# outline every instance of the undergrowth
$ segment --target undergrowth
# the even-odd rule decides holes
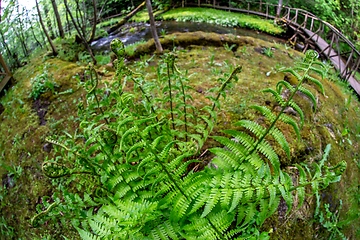
[[[324,95],[322,84],[309,73],[324,75],[323,64],[316,60],[316,51],[308,51],[303,61],[293,68],[280,70],[292,74],[299,82],[294,86],[285,81],[279,81],[274,89],[266,89],[262,92],[272,94],[281,108],[280,112],[276,113],[266,106],[251,106],[265,116],[267,124],[260,124],[254,121],[242,120],[236,123],[241,130],[224,129],[223,133],[230,137],[210,135],[217,122],[217,112],[221,110],[221,99],[226,97],[226,92],[238,79],[242,67],[233,67],[220,80],[222,84],[209,90],[212,94],[207,97],[213,104],[200,109],[193,105],[187,72],[180,72],[176,65],[174,53],[166,54],[157,68],[157,78],[150,79],[129,69],[124,62],[125,49],[122,42],[116,38],[110,45],[117,58],[116,63],[116,75],[113,81],[106,83],[104,88],[98,88],[99,77],[94,68],[88,67],[88,81],[82,83],[88,95],[78,106],[81,120],[80,128],[65,136],[49,136],[46,141],[55,145],[56,157],[41,164],[43,173],[53,180],[58,192],[47,198],[38,207],[38,214],[33,217],[32,224],[36,226],[52,219],[55,223],[59,221],[65,226],[72,225],[83,239],[255,239],[267,237],[268,232],[258,232],[264,221],[275,213],[282,197],[286,202],[289,214],[294,204],[294,197],[298,199],[297,209],[301,207],[305,199],[305,193],[315,194],[319,206],[319,190],[340,179],[346,167],[345,160],[332,167],[325,165],[329,152],[330,144],[319,163],[305,164],[296,164],[290,174],[282,171],[278,155],[268,141],[273,138],[290,159],[290,149],[286,139],[277,126],[281,122],[291,126],[299,139],[305,115],[293,98],[299,91],[311,98],[316,112],[317,103],[313,94],[303,86],[304,81],[314,82]],[[210,166],[199,160],[204,144],[210,139],[215,140],[227,147],[209,149],[215,155]],[[294,119],[283,112],[291,107],[300,117],[300,121]],[[134,92],[124,91],[127,80],[134,83]]]

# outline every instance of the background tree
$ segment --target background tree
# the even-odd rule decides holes
[[[50,37],[42,20],[41,13],[39,7],[38,1],[36,0],[35,0],[36,4],[36,7],[38,12],[39,20],[43,29],[44,32],[47,38],[52,49],[53,53],[54,56],[58,55],[58,54],[55,47],[52,42],[51,38]]]
[[[161,44],[156,30],[155,21],[154,19],[153,12],[150,0],[146,0],[146,5],[149,16],[149,19],[151,27],[151,31],[153,38],[154,39],[157,51],[162,52],[163,52],[163,49]]]
[[[60,37],[62,38],[66,37],[65,36],[63,28],[60,17],[58,10],[58,8],[55,0],[51,0],[52,5],[55,15],[59,31]]]

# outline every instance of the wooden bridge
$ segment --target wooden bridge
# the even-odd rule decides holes
[[[5,72],[4,73],[0,71],[0,76],[4,75],[6,77],[1,80],[1,77],[0,80],[0,93],[2,90],[10,79],[11,79],[12,75],[7,66],[0,52],[0,66],[2,66],[2,68],[3,68]],[[0,69],[1,71],[1,67]]]
[[[288,41],[296,42],[299,38],[303,39],[304,45],[303,53],[310,47],[318,51],[322,55],[329,59],[343,80],[348,81],[350,85],[359,96],[360,94],[360,83],[356,80],[354,76],[360,64],[360,53],[356,49],[352,42],[348,39],[338,30],[333,26],[327,22],[322,20],[311,13],[301,9],[293,8],[262,2],[238,1],[235,3],[229,0],[229,4],[226,6],[215,5],[215,0],[211,0],[213,4],[202,4],[200,0],[193,3],[189,1],[183,0],[183,5],[213,8],[223,10],[257,15],[268,19],[272,19],[286,22],[287,26],[294,30],[294,34]]]

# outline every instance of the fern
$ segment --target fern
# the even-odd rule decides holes
[[[280,197],[284,197],[290,213],[293,206],[293,197],[296,193],[299,198],[298,208],[304,203],[306,188],[311,187],[317,197],[320,187],[338,181],[346,166],[344,161],[330,169],[324,165],[329,149],[320,163],[308,166],[296,165],[300,180],[293,182],[290,175],[281,170],[278,154],[270,143],[270,138],[276,141],[290,158],[290,147],[283,133],[276,126],[280,121],[292,126],[299,140],[301,127],[305,119],[301,109],[292,98],[299,90],[311,98],[316,109],[316,102],[311,92],[301,84],[307,79],[322,87],[309,76],[310,72],[323,73],[315,65],[323,66],[316,62],[312,51],[308,52],[303,63],[293,69],[283,71],[292,72],[299,82],[295,87],[284,81],[278,83],[275,90],[269,89],[263,90],[272,94],[282,109],[277,115],[265,106],[252,106],[268,119],[269,125],[264,125],[248,120],[242,120],[235,124],[243,131],[229,130],[222,131],[233,138],[214,136],[210,137],[226,147],[209,150],[217,156],[211,161],[217,168],[208,167],[198,172],[188,169],[189,164],[199,162],[196,157],[209,136],[217,120],[216,109],[221,109],[220,98],[226,97],[225,89],[237,80],[242,67],[237,67],[223,78],[221,86],[210,89],[208,98],[214,103],[201,109],[192,106],[192,96],[186,92],[194,90],[188,85],[189,78],[177,68],[174,54],[166,54],[157,69],[157,79],[147,79],[147,75],[135,73],[124,65],[124,47],[120,40],[114,40],[110,46],[118,58],[115,63],[117,69],[115,79],[111,83],[111,94],[107,97],[97,98],[104,95],[104,90],[97,87],[100,80],[94,68],[90,67],[90,81],[83,85],[88,91],[86,102],[79,104],[79,115],[82,120],[81,125],[86,142],[78,144],[77,134],[46,139],[55,145],[59,155],[56,159],[44,162],[42,169],[46,175],[61,183],[59,189],[63,198],[55,197],[56,211],[51,207],[35,216],[34,221],[41,217],[56,216],[61,219],[70,219],[82,239],[245,239],[254,235],[263,222],[275,212],[280,202]],[[300,115],[301,126],[293,118],[282,113],[290,106]],[[126,81],[134,81],[134,94],[122,92]],[[81,195],[63,186],[73,181]],[[291,93],[286,99],[285,90]]]

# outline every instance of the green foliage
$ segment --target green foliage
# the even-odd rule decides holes
[[[345,240],[347,239],[343,233],[341,232],[341,228],[344,224],[346,222],[339,222],[339,218],[338,220],[342,206],[342,202],[340,199],[339,203],[340,203],[338,210],[335,212],[330,210],[330,206],[329,204],[325,204],[325,211],[327,212],[320,212],[319,219],[319,221],[325,229],[326,228],[330,233],[330,237],[328,238],[329,240],[334,239],[341,239]]]
[[[247,239],[268,238],[268,232],[258,233],[264,221],[276,211],[281,197],[285,198],[289,213],[292,209],[294,193],[298,195],[300,208],[310,188],[317,197],[319,189],[339,180],[347,164],[343,161],[331,168],[324,165],[329,150],[325,150],[325,156],[321,162],[308,165],[295,165],[297,180],[293,181],[291,174],[281,171],[278,155],[268,140],[273,138],[290,158],[290,148],[284,135],[276,126],[280,121],[291,125],[298,136],[300,130],[297,121],[283,113],[284,109],[292,107],[304,122],[302,111],[292,98],[299,90],[313,99],[313,94],[301,85],[306,80],[313,81],[308,72],[323,73],[314,66],[323,64],[315,61],[316,55],[311,50],[297,68],[282,70],[291,73],[300,81],[296,87],[280,80],[275,90],[269,89],[263,90],[272,94],[283,109],[276,115],[265,106],[253,106],[254,109],[264,114],[270,124],[265,126],[249,120],[242,120],[235,124],[242,130],[225,130],[224,133],[233,137],[210,136],[227,148],[213,148],[209,150],[216,156],[211,162],[213,167],[206,166],[200,171],[195,171],[191,164],[195,163],[202,164],[197,158],[217,122],[217,110],[221,110],[220,97],[225,98],[227,89],[238,80],[237,74],[242,70],[238,66],[218,80],[222,83],[209,90],[207,97],[214,104],[199,109],[192,104],[193,100],[188,91],[195,91],[188,85],[189,79],[186,72],[180,72],[176,66],[174,53],[166,54],[156,69],[156,76],[153,80],[131,70],[124,64],[125,50],[122,42],[116,38],[111,44],[111,48],[118,58],[115,62],[116,74],[114,81],[107,83],[104,88],[98,88],[98,76],[93,68],[88,69],[89,81],[82,84],[87,91],[87,99],[78,105],[81,131],[59,137],[53,136],[45,139],[56,147],[57,157],[43,163],[42,168],[45,175],[53,179],[61,194],[53,194],[53,203],[44,202],[45,211],[40,211],[33,219],[33,223],[44,222],[45,218],[60,219],[65,226],[69,221],[77,230],[82,239]],[[124,91],[127,80],[134,83],[134,93]],[[282,94],[285,90],[291,93],[287,99]],[[76,189],[68,188],[71,181]]]
[[[51,72],[50,76],[48,70],[49,64],[44,64],[46,65],[41,65],[39,68],[39,74],[37,75],[33,78],[31,78],[31,82],[32,88],[30,93],[29,94],[29,98],[33,98],[35,100],[39,98],[41,94],[46,92],[50,89],[54,94],[55,90],[55,87],[58,87],[54,81],[53,79],[53,75]]]
[[[96,55],[94,56],[97,61],[98,64],[101,65],[105,65],[111,62],[111,60],[110,55]]]
[[[126,54],[129,56],[133,56],[135,51],[137,47],[138,46],[147,42],[145,40],[141,40],[137,42],[136,43],[130,44],[125,47]]]
[[[264,54],[269,57],[273,57],[274,55],[274,53],[271,48],[266,48],[263,50],[263,54]]]
[[[166,20],[188,21],[197,22],[204,22],[208,23],[215,24],[227,27],[241,27],[248,28],[261,31],[275,35],[279,35],[285,31],[272,23],[274,22],[269,20],[264,20],[260,18],[255,16],[251,16],[237,13],[205,8],[179,8],[177,9],[173,9],[161,15],[161,19]]]

